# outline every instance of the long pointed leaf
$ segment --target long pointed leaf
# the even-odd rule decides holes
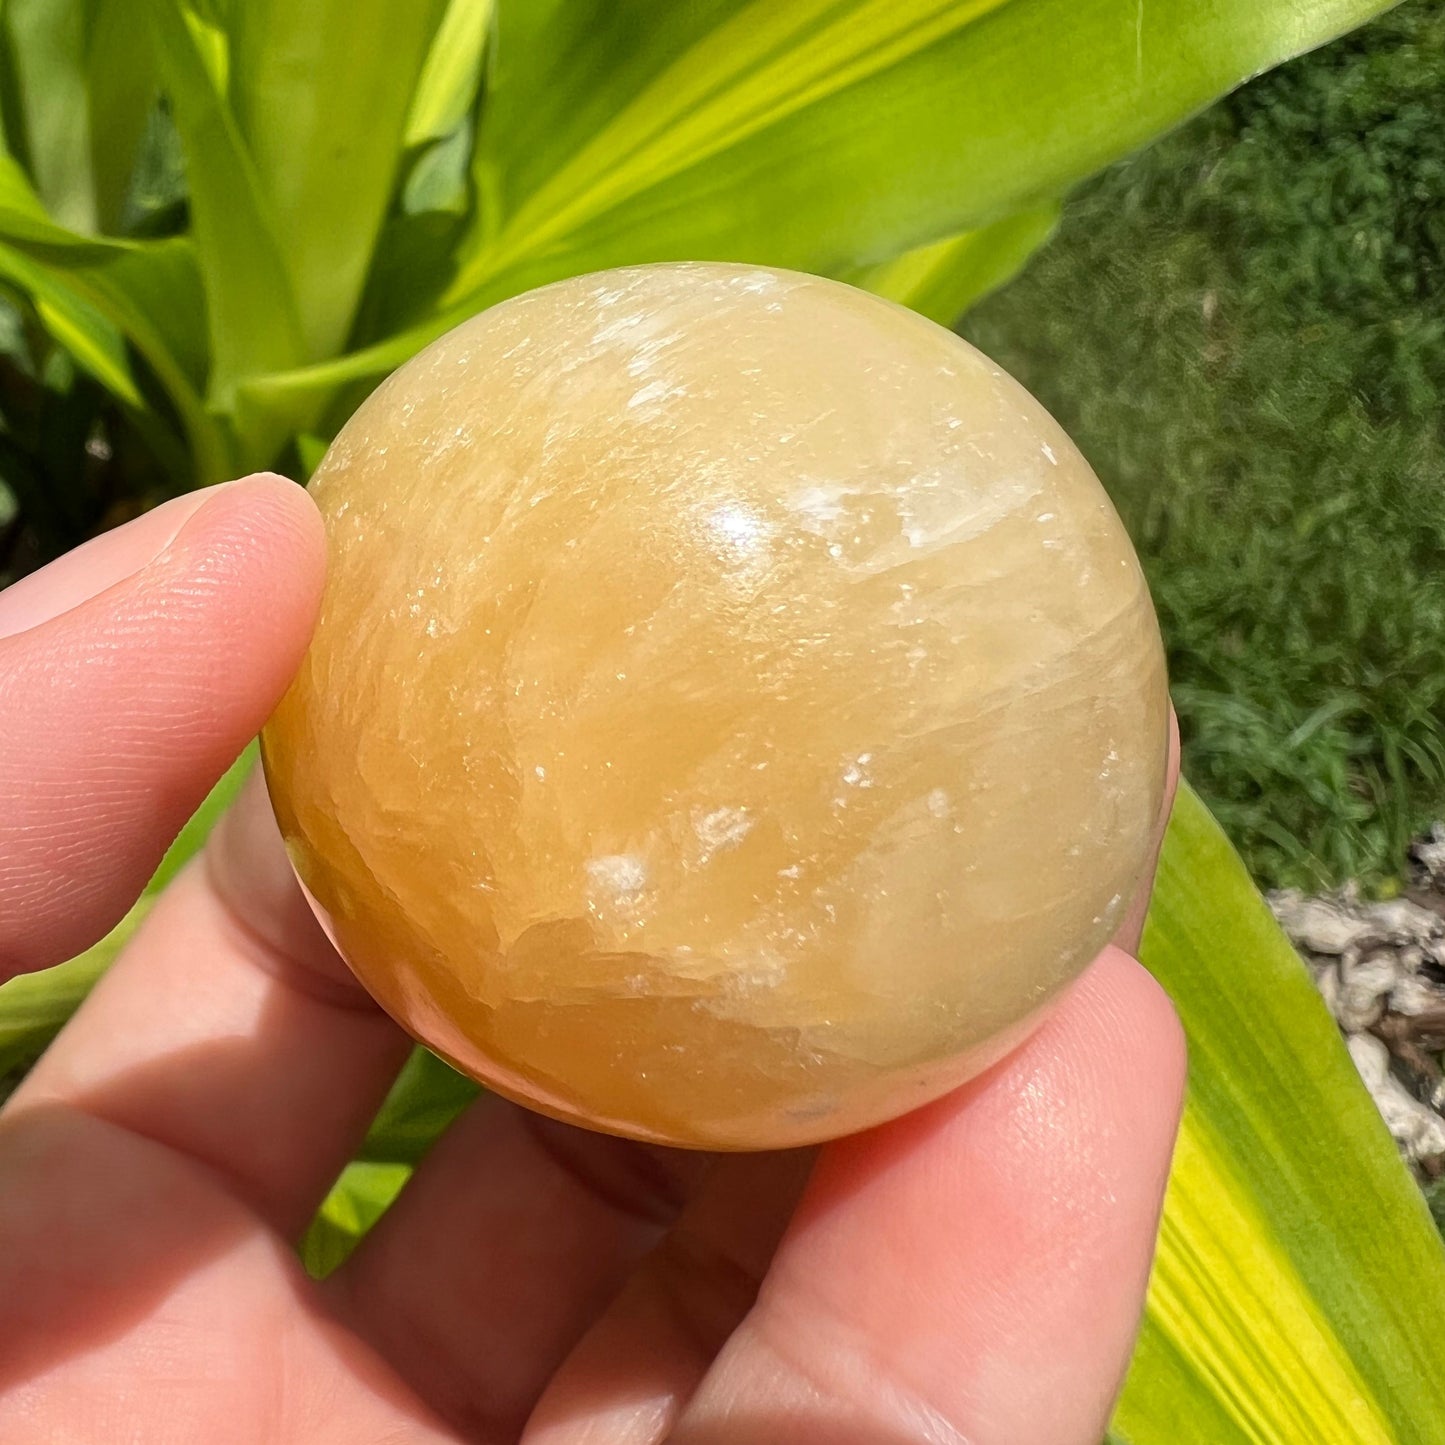
[[[11,150],[23,156],[48,211],[60,224],[82,233],[113,228],[118,221],[136,151],[156,89],[154,64],[143,26],[135,25],[132,0],[6,0],[0,19],[9,53],[8,80],[15,88],[7,106],[17,133],[9,138]]]
[[[405,133],[405,144],[410,148],[450,134],[473,109],[480,81],[486,42],[496,0],[451,0],[434,38],[415,91]]]
[[[146,123],[157,97],[158,79],[151,37],[135,15],[135,0],[91,0],[95,10],[89,28],[85,67],[91,172],[96,223],[104,231],[115,231],[119,226]]]
[[[91,165],[89,110],[86,82],[87,6],[82,0],[8,0],[0,14],[11,59],[9,68],[15,85],[12,127],[20,133],[8,138],[11,150],[21,154],[49,211],[63,225],[83,233],[96,229],[97,213]]]
[[[0,275],[29,295],[46,330],[81,366],[123,402],[136,408],[143,405],[121,333],[109,319],[72,287],[43,266],[14,248],[0,244]]]
[[[162,82],[169,97],[188,163],[194,244],[205,282],[213,347],[212,400],[223,410],[229,409],[238,379],[300,364],[307,357],[277,227],[267,207],[253,163],[218,85],[204,28],[180,0],[140,0],[151,25]],[[281,437],[258,434],[249,438],[250,459],[265,461]]]
[[[1012,279],[1056,230],[1061,209],[1057,201],[1009,215],[987,227],[908,252],[888,263],[843,274],[838,278],[897,301],[949,327],[971,306]]]
[[[50,248],[66,259],[79,258],[105,259],[125,248],[123,243],[85,237],[52,220],[18,160],[9,151],[0,151],[0,230],[8,240]]]
[[[1258,72],[1387,8],[1388,0],[1149,0],[709,0],[662,8],[647,0],[498,0],[494,76],[484,109],[475,162],[484,205],[457,280],[430,321],[335,362],[256,380],[247,393],[258,410],[304,426],[340,385],[388,371],[456,322],[497,299],[560,276],[611,265],[661,259],[745,259],[831,274],[850,272],[1040,204]]]
[[[217,481],[232,469],[226,440],[202,403],[200,392],[206,361],[205,305],[194,252],[186,237],[144,242],[82,237],[51,221],[13,157],[0,151],[0,241],[8,277],[31,294],[56,340],[72,351],[78,361],[127,404],[139,405],[136,382],[120,341],[125,337],[144,356],[177,409],[202,481]]]
[[[648,0],[539,4],[532,0],[502,0],[497,19],[497,76],[478,140],[478,163],[490,169],[510,215],[496,242],[485,241],[457,282],[457,299],[517,265],[534,276],[640,259],[639,250],[664,258],[742,254],[821,271],[885,260],[912,246],[982,224],[1053,193],[1175,123],[1248,76],[1380,10],[1379,0],[1324,0],[1306,6],[1223,0],[1205,6],[1176,0],[855,0],[747,0],[682,7],[662,26]],[[560,118],[566,146],[555,150],[536,110]],[[556,168],[539,178],[539,154]]]
[[[441,17],[446,0],[298,0],[251,0],[236,9],[229,100],[247,145],[290,278],[307,360],[335,355],[345,344],[397,173],[413,91]]]
[[[1445,1386],[1433,1333],[1445,1292],[1445,1253],[1419,1190],[1408,1175],[1301,962],[1253,888],[1242,864],[1196,795],[1182,788],[1162,859],[1142,956],[1176,1002],[1191,1044],[1190,1101],[1170,1183],[1142,1342],[1114,1423],[1116,1439],[1136,1445],[1293,1445],[1297,1442],[1390,1442],[1394,1445],[1435,1445],[1445,1416]]]

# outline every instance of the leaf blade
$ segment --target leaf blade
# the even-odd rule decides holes
[[[516,189],[502,234],[462,270],[454,300],[542,252],[549,263],[526,278],[642,259],[702,259],[719,254],[832,273],[842,266],[873,263],[1053,195],[1260,70],[1383,7],[1371,0],[1260,7],[1251,0],[1223,0],[1209,7],[1139,6],[1114,0],[784,0],[701,7],[690,35],[660,71],[641,42],[626,68],[594,74],[583,52],[529,30],[530,70],[507,67],[508,28],[519,7],[502,0],[497,21],[498,87],[483,118],[477,153],[506,183],[540,142],[508,106],[504,89],[577,91],[601,87],[611,99],[606,121],[546,179]],[[576,11],[589,13],[593,34],[642,31],[634,4],[552,7],[557,41],[569,38]]]
[[[87,371],[123,402],[138,408],[143,405],[120,332],[102,312],[47,269],[19,251],[0,242],[0,274],[29,295],[46,330]]]
[[[267,209],[253,163],[218,85],[203,26],[178,0],[143,0],[151,27],[162,83],[169,97],[188,162],[193,240],[205,283],[213,350],[210,395],[218,408],[229,411],[238,379],[298,365],[306,360],[300,324],[277,229]],[[264,431],[248,438],[247,459],[265,461],[279,439]]]
[[[1058,225],[1061,207],[1056,201],[1008,215],[991,225],[914,250],[881,265],[843,274],[839,278],[906,305],[942,325],[950,326],[971,306],[1012,279],[1027,263],[1030,256],[1052,236]]]
[[[1118,1408],[1117,1433],[1137,1445],[1175,1441],[1191,1407],[1228,1421],[1229,1433],[1206,1438],[1285,1445],[1301,1439],[1344,1439],[1426,1445],[1445,1410],[1445,1395],[1426,1328],[1445,1295],[1445,1253],[1422,1199],[1361,1083],[1307,972],[1268,912],[1230,844],[1188,786],[1182,787],[1164,849],[1141,956],[1175,1000],[1191,1044],[1190,1101],[1170,1185],[1139,1355]]]
[[[95,8],[88,31],[85,61],[85,86],[89,131],[90,164],[96,226],[110,233],[119,229],[130,182],[151,109],[156,101],[158,85],[154,54],[146,28],[135,21],[133,0],[93,0]]]
[[[1385,9],[1390,0],[1307,0],[1300,4],[1215,0],[1208,7],[1115,0],[709,0],[659,9],[645,0],[498,0],[494,32],[494,83],[487,93],[474,161],[477,190],[494,203],[480,207],[456,280],[428,320],[336,361],[254,379],[246,392],[257,409],[304,425],[339,387],[389,371],[454,324],[508,295],[577,272],[654,260],[720,258],[843,275],[1037,206],[1256,73]],[[660,128],[640,97],[663,104],[678,125]],[[741,59],[716,37],[744,46]]]
[[[405,130],[405,146],[414,147],[445,136],[460,125],[475,105],[495,0],[451,0],[433,40],[416,87]]]
[[[442,15],[444,0],[416,0],[399,7],[391,0],[250,0],[235,13],[229,99],[287,270],[306,360],[329,357],[344,347],[398,171],[414,88]]]
[[[12,102],[18,134],[9,138],[11,149],[23,154],[37,189],[50,213],[70,229],[86,232],[96,229],[97,211],[92,168],[91,134],[86,73],[87,5],[81,0],[8,0],[0,14],[12,63],[15,93]]]

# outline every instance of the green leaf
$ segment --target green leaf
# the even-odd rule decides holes
[[[119,338],[126,338],[147,361],[179,414],[198,473],[187,482],[219,482],[235,471],[225,436],[202,402],[196,376],[205,362],[204,297],[190,240],[180,237],[145,243],[89,243],[7,207],[0,202],[0,272],[29,293],[58,343],[71,349],[76,359],[126,403],[137,405],[136,380]]]
[[[1190,1046],[1190,1098],[1171,1177],[1141,1342],[1114,1423],[1115,1440],[1140,1445],[1173,1445],[1181,1439],[1219,1445],[1277,1445],[1328,1441],[1431,1445],[1445,1416],[1445,1388],[1433,1335],[1445,1289],[1445,1254],[1423,1198],[1401,1161],[1302,963],[1271,917],[1222,832],[1187,785],[1181,790],[1165,846],[1142,952],[1144,960],[1175,1000]]]
[[[297,453],[303,476],[308,481],[323,459],[329,444],[326,438],[314,433],[301,433],[296,439]]]
[[[1056,201],[1005,217],[987,227],[908,252],[890,262],[841,275],[841,279],[902,303],[943,325],[950,326],[972,305],[1013,278],[1026,264],[1030,256],[1052,236],[1059,222],[1060,206]]]
[[[662,24],[649,0],[502,1],[497,16],[497,75],[478,137],[478,165],[490,170],[508,215],[500,235],[484,242],[456,285],[458,301],[516,266],[535,279],[627,261],[726,255],[827,272],[878,261],[1047,198],[1175,123],[1254,73],[1384,8],[1377,0],[1329,0],[1309,5],[1260,5],[1257,0],[1142,5],[1126,0],[756,0],[680,7]]]
[[[136,151],[155,92],[156,78],[144,27],[134,24],[130,0],[7,0],[3,10],[3,38],[8,56],[6,95],[11,150],[23,157],[50,214],[63,226],[82,232],[114,228],[119,217]]]
[[[135,905],[106,936],[78,957],[47,970],[19,976],[0,985],[0,1091],[8,1092],[23,1071],[33,1064],[136,931],[162,889],[201,847],[212,827],[236,795],[255,761],[255,746],[249,747],[218,781],[193,817],[185,824]]]
[[[1386,0],[1213,0],[1209,5],[1115,0],[710,0],[661,8],[650,0],[498,0],[493,72],[477,140],[475,174],[482,203],[456,279],[427,322],[335,362],[255,381],[249,397],[261,413],[304,418],[344,383],[388,371],[454,324],[498,299],[563,275],[649,260],[726,258],[839,274],[890,260],[907,251],[1048,203],[1075,181],[1149,140],[1253,74],[1386,9]]]
[[[433,41],[415,90],[405,134],[405,144],[410,148],[447,135],[456,129],[472,111],[480,84],[484,54],[495,0],[451,0]]]
[[[307,356],[278,226],[268,207],[255,166],[219,86],[210,34],[179,0],[139,0],[150,23],[162,80],[187,157],[194,245],[205,285],[213,347],[212,402],[228,411],[238,378],[299,365]],[[282,438],[259,431],[248,438],[246,460],[265,462]]]
[[[303,1265],[314,1279],[324,1278],[345,1262],[365,1234],[391,1205],[409,1178],[412,1170],[405,1164],[374,1163],[361,1161],[348,1166],[328,1195],[302,1240],[300,1250]]]
[[[96,224],[106,232],[119,230],[140,148],[157,97],[158,81],[154,52],[145,26],[135,19],[135,0],[91,0],[94,10],[89,29],[85,68],[85,82],[88,106],[90,159]]]
[[[460,124],[451,132],[423,148],[408,171],[400,199],[403,219],[434,211],[465,212],[468,200],[468,162],[470,154],[470,139],[465,124]]]
[[[126,334],[172,391],[182,385],[198,400],[207,373],[208,353],[204,286],[195,251],[188,237],[180,236],[135,243],[94,266],[79,265],[69,271],[76,284],[93,288]]]
[[[371,1127],[362,1150],[362,1158],[374,1161],[415,1165],[445,1129],[479,1093],[481,1088],[425,1049],[417,1047],[411,1055]]]
[[[10,60],[7,69],[15,92],[8,99],[8,139],[11,149],[23,156],[50,213],[66,226],[79,231],[95,230],[97,218],[92,172],[86,75],[87,7],[82,0],[7,0],[3,12],[4,40]]]
[[[105,938],[77,958],[38,973],[21,975],[0,985],[0,1094],[7,1094],[20,1075],[33,1064],[79,1005],[134,932],[150,906],[148,901],[137,904]]]
[[[137,404],[136,381],[117,337],[123,336],[144,356],[178,411],[203,482],[221,480],[232,468],[223,434],[206,411],[199,392],[206,364],[205,304],[195,253],[188,239],[180,237],[142,242],[82,237],[51,221],[15,159],[0,151],[0,242],[8,259],[3,274],[30,293],[61,344],[73,349],[77,359],[127,404]]]
[[[39,316],[51,336],[68,351],[75,361],[122,401],[139,409],[143,404],[121,333],[109,319],[72,287],[45,267],[13,248],[0,244],[0,275],[30,295]]]
[[[425,1153],[480,1091],[478,1084],[462,1076],[424,1048],[414,1049],[371,1127],[358,1159],[346,1168],[314,1219],[301,1244],[302,1262],[313,1277],[323,1278],[347,1259],[361,1239],[394,1200]]]
[[[346,342],[398,172],[413,91],[442,16],[445,0],[314,0],[249,0],[235,11],[229,97],[288,271],[308,361],[336,355]]]
[[[8,240],[52,248],[58,259],[71,260],[108,258],[123,249],[123,243],[89,239],[53,221],[35,192],[23,168],[12,153],[0,151],[0,233]]]

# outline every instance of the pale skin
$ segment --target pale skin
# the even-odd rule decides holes
[[[1123,1376],[1138,1323],[1184,1082],[1183,1038],[1167,998],[1134,959],[1147,889],[1126,927],[1015,1054],[969,1086],[909,1117],[813,1153],[719,1157],[651,1149],[549,1123],[491,1097],[473,1106],[424,1162],[397,1205],[337,1275],[317,1285],[299,1268],[293,1244],[365,1132],[410,1043],[352,982],[296,891],[261,789],[252,786],[0,1115],[0,1432],[9,1445],[58,1440],[237,1443],[524,1441],[529,1445],[913,1445],[1098,1445]],[[289,482],[262,476],[169,503],[0,595],[0,978],[60,961],[103,935],[133,900],[176,829],[270,712],[307,645],[324,575],[324,538],[309,499]]]

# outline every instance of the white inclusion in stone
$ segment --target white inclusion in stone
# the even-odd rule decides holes
[[[683,339],[683,333],[675,331],[661,336],[652,337],[637,344],[633,357],[628,363],[626,368],[629,375],[635,377],[641,377],[654,366],[659,354]]]
[[[917,475],[898,495],[898,517],[907,547],[926,553],[963,543],[985,534],[1038,494],[1039,489],[1019,481],[1000,479],[965,496],[941,473]],[[887,554],[881,559],[890,564],[899,559]]]
[[[657,401],[680,392],[681,388],[670,388],[666,381],[658,379],[648,383],[632,394],[627,403],[628,410]]]
[[[784,504],[805,530],[821,535],[829,534],[848,513],[843,499],[857,494],[857,489],[840,485],[811,485],[798,490],[785,499]]]
[[[764,293],[778,289],[781,280],[774,274],[764,270],[754,270],[730,278],[730,284],[736,289],[750,293]]]
[[[947,791],[941,788],[935,788],[928,793],[925,800],[926,806],[930,815],[936,818],[941,818],[947,816],[950,806],[950,799]]]
[[[1058,466],[1058,461],[1056,455],[1052,449],[1046,442],[1041,445],[1041,450],[1052,466]]]
[[[629,854],[615,854],[596,857],[588,860],[585,865],[586,872],[597,889],[616,899],[622,899],[639,894],[647,883],[647,868],[642,858]]]
[[[848,786],[866,788],[873,786],[873,782],[867,771],[867,766],[872,760],[872,752],[864,752],[851,762],[842,775],[842,781]]]
[[[737,846],[754,827],[754,819],[742,808],[724,806],[708,812],[694,815],[693,826],[702,848],[699,858],[699,863],[706,864],[717,853]]]

